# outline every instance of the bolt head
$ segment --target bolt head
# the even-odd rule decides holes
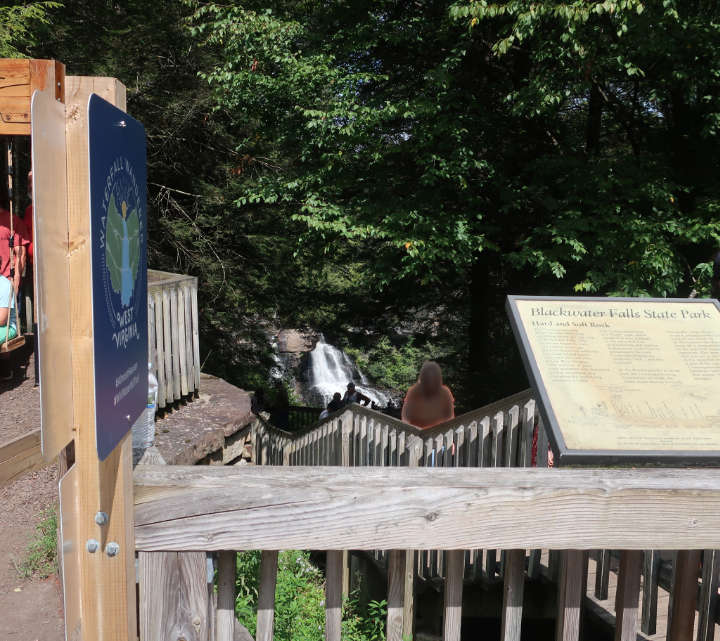
[[[105,551],[108,557],[112,557],[116,556],[119,552],[119,547],[118,543],[114,542],[110,542],[106,544]]]
[[[108,516],[106,512],[98,511],[95,516],[95,521],[97,525],[102,526],[107,524],[108,520]]]
[[[93,539],[88,539],[86,543],[86,548],[89,553],[95,553],[99,548],[99,543],[97,540]]]

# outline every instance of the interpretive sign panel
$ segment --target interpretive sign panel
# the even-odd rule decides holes
[[[665,299],[571,298],[508,296],[508,311],[529,377],[540,401],[540,409],[559,463],[659,462],[681,464],[697,462],[720,464],[720,306],[716,301],[701,299]]]
[[[88,105],[90,194],[95,399],[97,448],[99,459],[104,460],[128,432],[147,404],[147,365],[148,361],[147,318],[146,148],[144,126],[93,93]]]

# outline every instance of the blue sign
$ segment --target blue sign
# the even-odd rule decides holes
[[[128,432],[146,407],[148,390],[147,287],[147,220],[145,131],[143,125],[93,93],[88,105],[89,139],[89,167],[92,256],[92,290],[94,357],[94,373],[97,449],[100,460],[104,460]]]

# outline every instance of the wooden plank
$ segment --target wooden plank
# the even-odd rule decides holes
[[[523,406],[522,419],[519,448],[520,448],[518,464],[521,467],[531,467],[532,447],[533,435],[535,419],[535,404],[534,400],[530,400]]]
[[[274,627],[274,617],[276,584],[278,563],[278,552],[275,550],[263,550],[261,555],[260,578],[260,584],[258,598],[257,624],[256,641],[273,641]]]
[[[140,602],[140,641],[176,641],[181,638],[187,641],[208,641],[210,627],[207,582],[207,568],[205,553],[180,553],[172,552],[142,553],[138,555],[138,570]],[[109,627],[104,638],[121,638]],[[122,638],[126,641],[134,634],[134,630]]]
[[[95,433],[95,403],[92,381],[93,361],[90,236],[87,104],[91,91],[121,108],[125,109],[125,87],[115,79],[75,77],[66,77],[67,114],[66,119],[70,281],[70,305],[73,383],[72,403],[78,488],[76,523],[79,540],[97,539],[102,547],[97,553],[80,555],[80,594],[83,638],[107,641],[127,641],[136,632],[134,535],[132,496],[132,449],[130,433],[103,462],[98,461]],[[93,519],[99,510],[109,515],[109,522],[101,528]],[[109,541],[118,544],[119,553],[111,558],[104,552]]]
[[[658,583],[660,563],[660,555],[658,551],[650,550],[644,551],[643,572],[642,600],[641,621],[641,631],[647,635],[654,635],[656,632],[658,605]],[[606,595],[608,587],[606,582],[604,588]],[[609,564],[609,558],[605,561],[605,565]],[[600,567],[600,562],[598,562],[598,570]]]
[[[188,381],[187,347],[185,341],[186,341],[185,320],[185,299],[183,287],[179,286],[174,291],[177,298],[177,352],[173,355],[178,357],[179,364],[181,388],[181,392],[182,396],[186,396],[189,392]]]
[[[175,393],[176,386],[174,376],[172,353],[171,310],[170,301],[170,293],[168,289],[163,289],[162,294],[163,332],[166,385],[166,405],[172,403],[177,397]]]
[[[643,559],[643,550],[623,550],[621,553],[615,605],[616,618],[615,641],[636,641],[637,633],[638,607],[641,575]]]
[[[697,641],[713,641],[715,637],[716,618],[720,612],[718,589],[720,581],[720,550],[703,550],[702,582],[698,607],[699,619],[698,626]]]
[[[237,553],[233,551],[221,551],[218,556],[217,591],[217,602],[215,632],[214,638],[207,641],[234,641],[236,586],[236,567]]]
[[[619,549],[676,549],[680,544],[698,549],[710,548],[720,530],[720,469],[682,470],[598,470],[497,468],[493,469],[363,468],[317,468],[140,466],[135,470],[136,532],[138,549],[152,550],[291,549],[399,549],[411,542],[411,549],[503,548],[596,549],[602,542]],[[583,514],[583,527],[578,527],[577,514]],[[544,518],[550,509],[554,519]]]
[[[326,604],[326,612],[325,637],[326,641],[340,641],[341,637],[342,593],[342,551],[330,550],[327,553],[326,566],[326,580],[325,584]]]
[[[501,632],[501,641],[520,641],[522,620],[525,572],[525,549],[517,549],[507,551],[504,581]]]
[[[403,611],[405,575],[406,554],[405,550],[391,550],[389,554],[388,571],[388,586],[387,609],[386,636],[387,641],[402,641],[403,635]]]
[[[8,484],[24,473],[41,468],[48,464],[43,458],[41,451],[40,430],[34,430],[33,432],[0,446],[0,486]]]
[[[697,549],[678,551],[674,567],[674,576],[673,580],[670,618],[668,636],[668,641],[688,641],[693,637],[695,614],[697,599],[697,578],[701,555],[701,551]]]
[[[444,596],[444,626],[443,641],[460,641],[462,614],[463,577],[464,567],[464,550],[449,550],[447,554],[447,567]]]
[[[558,590],[558,611],[556,625],[556,641],[575,641],[579,640],[580,620],[582,597],[583,554],[581,550],[564,550],[562,554]]]
[[[195,379],[195,389],[200,390],[200,378],[201,368],[199,344],[199,319],[198,312],[197,289],[197,279],[195,279],[192,289],[191,298],[192,326],[193,356]]]

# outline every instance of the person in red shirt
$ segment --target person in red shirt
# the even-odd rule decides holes
[[[13,229],[12,248],[11,253],[11,234],[10,213],[6,208],[7,202],[0,201],[0,275],[12,280],[13,287],[16,294],[19,288],[22,275],[22,268],[26,249],[29,243],[27,230],[22,220],[14,214],[12,224]]]
[[[439,364],[428,360],[422,365],[417,383],[409,388],[405,398],[402,410],[402,420],[421,429],[426,429],[437,425],[454,417],[454,398],[449,388],[443,384],[442,374]]]

